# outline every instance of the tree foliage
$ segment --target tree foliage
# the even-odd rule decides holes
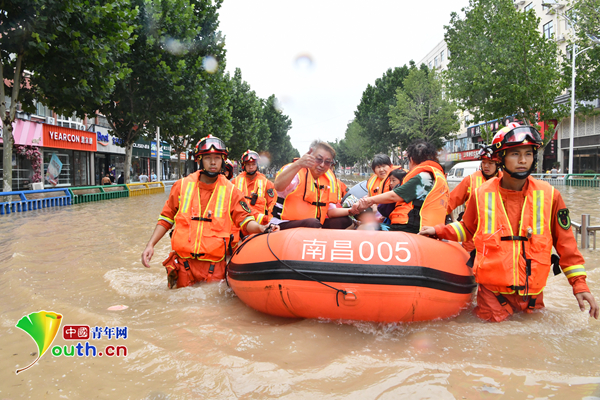
[[[282,113],[278,105],[278,101],[273,94],[264,102],[263,114],[270,132],[270,140],[267,150],[270,156],[271,166],[276,167],[280,167],[291,162],[294,157],[299,157],[300,155],[297,149],[292,146],[290,137],[288,133],[292,126],[292,122],[288,116]]]
[[[590,49],[580,54],[576,58],[576,100],[593,101],[600,98],[600,44],[596,44],[587,36],[590,35],[600,38],[600,0],[575,0],[569,15],[570,18],[575,21],[576,34],[574,40],[571,40],[570,46],[576,45],[576,51],[582,50],[591,46]],[[563,69],[564,85],[567,89],[571,87],[572,71],[572,61],[569,54],[565,59],[563,63]],[[578,112],[590,113],[592,107],[577,103]]]
[[[472,114],[475,122],[484,122],[513,115],[518,119],[534,125],[540,120],[560,119],[564,118],[564,109],[555,107],[554,100],[561,92],[557,47],[553,38],[545,38],[538,28],[539,20],[533,11],[523,12],[516,10],[512,0],[470,0],[469,6],[461,10],[466,14],[462,18],[456,13],[452,13],[450,25],[445,27],[445,39],[451,56],[446,74],[446,86],[449,96],[456,100],[460,108]]]
[[[429,71],[425,69],[418,69],[413,67],[403,82],[403,87],[397,89],[396,104],[391,106],[389,111],[390,123],[395,141],[405,148],[413,141],[417,139],[423,139],[432,143],[438,148],[442,146],[442,138],[459,129],[458,118],[456,114],[457,108],[453,103],[443,98],[442,85],[435,71]]]
[[[3,0],[0,14],[0,78],[4,84],[0,84],[0,113],[4,127],[3,190],[10,191],[12,187],[12,149],[13,145],[12,124],[16,116],[16,107],[19,102],[25,111],[34,111],[34,98],[62,114],[71,115],[74,111],[81,116],[95,111],[102,102],[109,96],[118,80],[124,78],[131,71],[128,64],[121,61],[122,55],[128,52],[132,41],[132,21],[138,11],[126,0]],[[5,97],[10,92],[10,109],[6,104]],[[25,77],[25,70],[30,71],[32,76]]]
[[[131,52],[121,57],[121,63],[127,64],[133,72],[117,83],[114,91],[100,109],[110,123],[114,135],[120,138],[126,149],[125,181],[129,179],[133,143],[141,136],[153,137],[157,126],[164,126],[164,132],[172,135],[176,129],[191,129],[190,124],[202,122],[211,92],[208,87],[214,80],[209,75],[219,72],[206,67],[206,62],[216,60],[220,69],[224,67],[225,50],[218,31],[218,9],[222,1],[198,0],[165,0],[150,2],[143,0],[131,0],[140,9],[135,25],[136,40],[131,47]]]
[[[359,104],[355,113],[356,121],[370,137],[369,145],[362,150],[372,156],[376,152],[386,151],[392,146],[396,145],[389,121],[389,113],[390,107],[396,104],[396,92],[398,88],[402,88],[404,79],[408,76],[409,70],[409,66],[405,66],[387,70],[382,77],[377,79],[374,85],[369,84],[363,93]],[[410,66],[415,65],[411,60]]]

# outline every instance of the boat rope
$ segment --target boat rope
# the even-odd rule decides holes
[[[302,276],[332,289],[336,291],[336,303],[339,308],[339,294],[347,295],[348,293],[346,290],[340,289],[328,284],[323,282],[300,271],[292,267],[288,264],[279,258],[272,249],[269,242],[269,237],[271,233],[270,231],[252,235],[248,240],[244,240],[237,248],[233,253],[229,261],[226,265],[225,269],[226,273],[225,275],[227,284],[229,286],[227,274],[228,269],[231,261],[236,254],[238,254],[243,247],[252,240],[258,237],[266,234],[267,236],[266,240],[268,248],[273,256],[283,265],[291,270],[296,273]]]
[[[277,256],[273,251],[270,246],[269,240],[269,236],[271,232],[269,232],[266,239],[267,245],[270,251],[275,258],[282,264],[294,272],[311,280],[321,284],[335,290],[336,292],[336,303],[339,308],[339,295],[340,291],[343,295],[347,295],[348,292],[346,290],[340,289],[325,283],[302,272],[297,270],[286,263]]]

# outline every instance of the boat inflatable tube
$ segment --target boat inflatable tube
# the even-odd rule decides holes
[[[252,236],[244,242],[230,262],[227,274],[228,282],[235,293],[245,304],[258,311],[279,317],[355,320],[381,322],[403,322],[433,320],[455,316],[469,305],[476,285],[470,268],[466,265],[469,255],[458,243],[440,241],[422,236],[401,232],[296,228],[273,233]]]

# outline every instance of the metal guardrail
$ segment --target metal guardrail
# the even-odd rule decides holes
[[[581,224],[575,222],[571,222],[571,226],[575,228],[575,238],[577,242],[578,235],[581,235],[581,239],[580,246],[581,249],[589,249],[589,239],[592,235],[594,239],[593,249],[596,250],[596,232],[600,230],[600,226],[594,226],[590,225],[590,214],[583,214]]]
[[[163,182],[159,181],[160,182],[136,183],[131,183],[126,185],[129,191],[129,197],[149,194],[161,193],[165,193],[165,186]]]
[[[72,196],[68,189],[64,188],[65,189],[52,189],[25,191],[0,192],[0,198],[4,198],[9,197],[9,199],[0,203],[0,215],[5,215],[16,212],[22,212],[51,207],[66,206],[72,204]],[[44,196],[49,193],[56,193],[61,191],[65,195],[48,197]],[[14,196],[18,196],[18,200],[13,199]],[[34,196],[36,195],[44,195],[42,196]]]
[[[543,173],[541,174],[531,174],[531,176],[537,179],[545,181],[554,186],[562,186],[585,187],[600,187],[600,174],[561,174]]]
[[[105,185],[97,186],[77,187],[68,189],[72,196],[73,204],[77,204],[94,201],[98,201],[116,198],[129,197],[129,190],[126,184],[122,184],[118,185]]]

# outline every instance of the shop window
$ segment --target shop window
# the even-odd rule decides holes
[[[73,150],[53,150],[51,151],[44,151],[43,159],[44,161],[44,175],[45,179],[44,183],[46,187],[61,186],[72,186],[72,167],[71,163],[73,159]],[[48,181],[48,167],[54,154],[62,164],[57,179],[56,185]]]

